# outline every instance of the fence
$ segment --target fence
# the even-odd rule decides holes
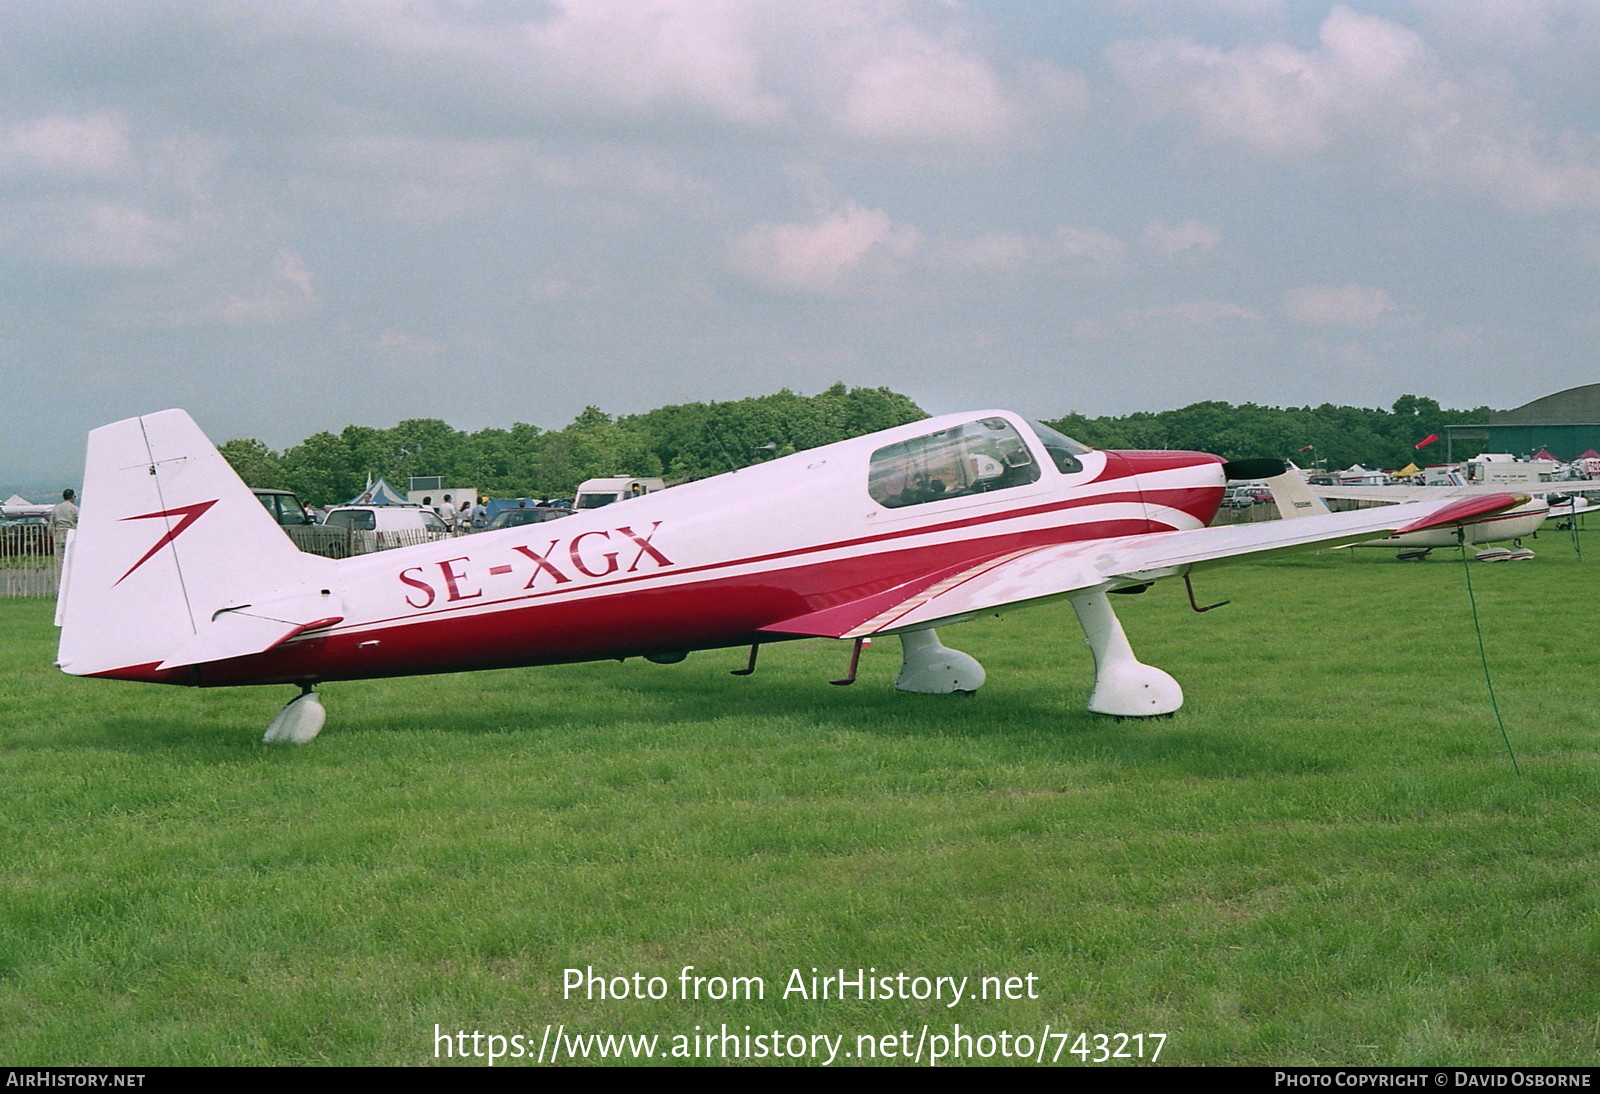
[[[17,522],[0,525],[0,597],[55,597],[59,580],[59,563],[55,554],[51,530],[46,524]]]
[[[0,526],[0,598],[55,598],[59,589],[60,565],[50,528],[44,524],[8,523]],[[422,531],[368,531],[336,526],[284,527],[285,532],[301,551],[336,559],[418,544],[443,537]]]
[[[1269,503],[1255,503],[1247,506],[1220,508],[1212,522],[1212,526],[1262,522],[1280,519],[1276,505]]]

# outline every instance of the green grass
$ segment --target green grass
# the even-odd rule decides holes
[[[1600,1048],[1599,650],[1592,639],[1600,540],[1579,564],[1566,537],[1550,536],[1534,562],[1472,568],[1498,700],[1523,773],[1516,776],[1489,707],[1459,562],[1395,563],[1386,552],[1342,552],[1210,571],[1196,577],[1197,596],[1231,605],[1196,616],[1174,583],[1115,601],[1137,652],[1184,683],[1188,702],[1174,719],[1116,723],[1084,712],[1091,664],[1069,606],[1046,604],[945,630],[944,639],[983,661],[991,682],[973,699],[894,694],[898,642],[877,642],[855,688],[826,686],[845,667],[847,645],[812,641],[768,648],[754,678],[732,678],[743,651],[698,654],[676,667],[629,662],[327,686],[324,735],[303,748],[261,746],[264,725],[292,689],[194,691],[71,679],[54,671],[49,603],[0,600],[0,1064],[433,1064],[433,1027],[538,1038],[547,1022],[578,1032],[692,1033],[695,1026],[843,1035],[936,1032],[1167,1032],[1163,1064],[1591,1064]],[[1036,975],[1039,999],[939,1003],[780,999],[791,968],[941,976]],[[662,975],[674,989],[666,1001],[563,999],[562,970],[590,966],[605,975]],[[764,1001],[683,1001],[675,995],[682,965],[707,975],[764,977]]]

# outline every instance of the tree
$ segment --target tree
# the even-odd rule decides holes
[[[264,443],[254,439],[237,439],[228,441],[219,447],[220,452],[244,482],[252,488],[283,489],[286,478],[283,466],[277,455],[267,448]]]

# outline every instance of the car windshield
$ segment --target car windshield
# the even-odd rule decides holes
[[[376,522],[374,513],[370,510],[343,510],[330,513],[325,523],[331,526],[342,526],[361,531],[370,531],[375,530]]]

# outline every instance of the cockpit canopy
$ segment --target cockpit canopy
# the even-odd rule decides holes
[[[1023,486],[1039,481],[1041,473],[1034,451],[1007,419],[991,416],[876,449],[871,458],[868,488],[869,495],[885,508],[897,508]],[[1091,450],[1041,423],[1029,422],[1056,470],[1070,474],[1083,469],[1079,456]]]

